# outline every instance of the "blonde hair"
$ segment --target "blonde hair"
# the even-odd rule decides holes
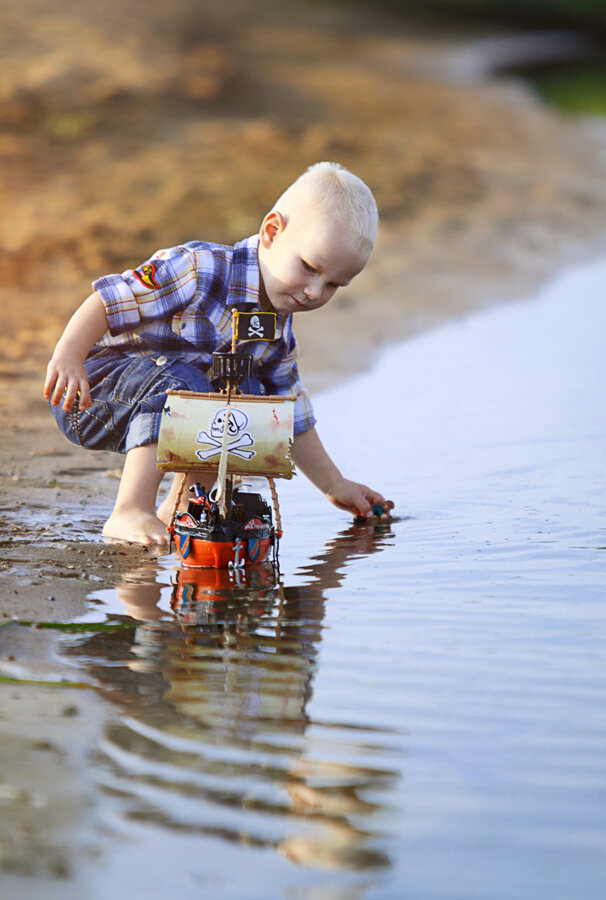
[[[373,246],[376,240],[378,223],[378,211],[372,192],[362,180],[338,163],[324,161],[313,164],[288,187],[275,203],[273,209],[287,214],[299,209],[313,209],[334,215],[348,225],[361,242],[367,241]]]

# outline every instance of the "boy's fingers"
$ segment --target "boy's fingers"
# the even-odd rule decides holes
[[[377,518],[386,520],[391,518],[391,511],[394,507],[394,503],[373,492],[369,492],[367,496],[371,496],[373,502],[365,513],[360,510],[357,518],[360,520]]]
[[[356,504],[359,517],[360,516],[366,518],[372,517],[373,513],[373,505],[381,501],[381,495],[370,489],[365,486],[361,486],[361,501]]]
[[[353,512],[362,517],[367,517],[372,514],[371,505],[366,496],[362,494],[355,504],[353,508]]]
[[[43,395],[45,399],[50,399],[53,394],[57,376],[56,372],[50,368],[50,364],[44,384]]]
[[[77,385],[72,384],[68,384],[62,409],[67,412],[71,411],[75,399],[77,394]]]
[[[373,490],[369,490],[367,496],[371,504],[381,504],[386,502],[385,498],[379,493]]]
[[[92,405],[88,381],[84,379],[69,381],[63,405],[63,411],[70,412],[77,397],[79,397],[79,407],[84,410]]]
[[[65,389],[66,385],[66,378],[59,377],[55,383],[54,390],[52,394],[51,401],[52,405],[57,406],[61,403]]]
[[[79,398],[79,405],[81,409],[88,409],[92,404],[92,400],[89,385],[87,381],[80,381]]]
[[[389,518],[388,510],[392,508],[393,504],[386,500],[383,495],[363,484],[347,481],[346,485],[347,489],[332,496],[331,500],[338,508],[349,511],[357,518],[364,520],[380,514],[373,508],[376,507],[384,507],[380,515],[381,518]]]
[[[64,412],[70,412],[78,395],[80,399],[79,404],[82,409],[90,408],[92,401],[88,381],[85,377],[80,378],[76,375],[58,374],[50,365],[44,386],[43,394],[46,399],[50,399],[51,405],[56,406],[61,404]]]

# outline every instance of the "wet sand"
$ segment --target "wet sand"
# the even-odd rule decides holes
[[[57,431],[40,393],[45,364],[63,325],[99,274],[139,263],[155,248],[195,238],[232,241],[253,232],[273,199],[305,165],[322,158],[337,159],[364,177],[375,191],[382,217],[380,241],[367,271],[323,312],[296,322],[304,380],[317,392],[369,366],[386,345],[491,303],[516,300],[566,263],[592,255],[603,245],[606,222],[604,129],[542,108],[521,86],[490,80],[445,82],[444,59],[477,35],[438,35],[390,16],[273,2],[252,14],[247,3],[203,4],[204,28],[195,22],[188,4],[144,4],[128,9],[110,1],[101,9],[16,1],[3,6],[1,36],[5,77],[2,87],[0,259],[7,321],[0,337],[2,544],[0,615],[36,621],[63,621],[86,612],[90,590],[112,586],[147,555],[142,548],[105,546],[99,542],[100,527],[111,509],[122,459],[110,453],[89,454],[70,446]],[[40,867],[61,868],[62,853],[49,838],[52,819],[37,837],[26,836],[38,814],[24,802],[21,839],[11,827],[3,835],[3,866],[38,847]],[[42,689],[39,700],[57,729],[73,704]],[[25,719],[37,734],[39,709],[28,688],[10,687],[21,703],[34,703]],[[33,741],[26,728],[13,744],[12,760]],[[117,47],[114,34],[129,35]]]

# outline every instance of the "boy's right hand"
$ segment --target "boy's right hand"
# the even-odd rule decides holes
[[[93,292],[80,306],[72,316],[56,346],[47,368],[47,375],[44,387],[44,398],[50,399],[52,406],[58,406],[64,396],[63,411],[70,412],[75,400],[79,394],[79,409],[88,409],[92,404],[88,380],[84,366],[84,361],[94,343],[100,339],[108,328],[108,324],[103,301],[99,293]]]
[[[85,369],[81,362],[71,359],[66,360],[53,356],[48,365],[44,389],[44,397],[54,406],[58,406],[64,397],[62,409],[66,412],[70,412],[77,396],[79,396],[79,409],[88,409],[92,404],[89,385]]]

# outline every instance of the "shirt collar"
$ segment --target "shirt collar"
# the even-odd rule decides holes
[[[259,233],[235,244],[233,250],[231,279],[226,301],[228,307],[239,304],[254,305],[260,309],[260,272],[258,258]],[[291,321],[292,315],[284,313],[277,313],[276,328],[276,336],[282,334],[285,327]]]
[[[258,259],[258,250],[259,236],[256,234],[235,244],[233,250],[230,284],[226,299],[226,305],[231,306],[243,304],[250,305],[259,305],[260,295],[260,277]]]

